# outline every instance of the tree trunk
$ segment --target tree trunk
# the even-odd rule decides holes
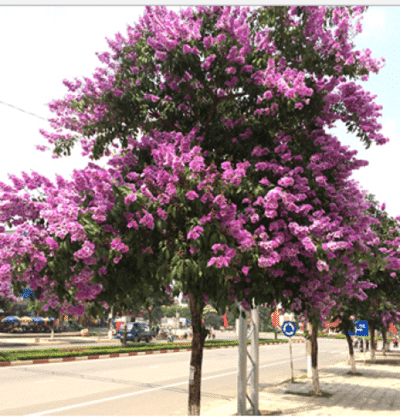
[[[191,290],[188,294],[191,314],[191,321],[193,332],[192,349],[191,353],[190,368],[189,390],[188,411],[188,415],[200,415],[201,387],[201,376],[203,353],[204,344],[207,334],[202,324],[201,318],[204,307],[204,302],[201,300],[198,307],[197,305],[195,297]]]
[[[274,329],[274,339],[277,340],[278,339],[277,334],[277,330],[275,326]]]
[[[388,347],[387,338],[387,328],[383,328],[382,332],[383,344],[383,356],[386,356],[387,351],[389,351]]]
[[[52,325],[50,340],[54,340],[54,336],[55,324],[55,320],[53,320]]]
[[[316,325],[312,325],[312,331],[311,344],[312,342],[311,351],[312,373],[312,377],[314,392],[315,395],[318,395],[320,391],[319,388],[318,365],[317,367],[318,351],[317,337],[318,335],[318,326]]]
[[[351,338],[347,331],[346,330],[345,334],[349,349],[349,358],[351,367],[351,371],[354,375],[356,372],[356,367],[354,357],[353,343]]]
[[[306,349],[307,370],[307,377],[310,378],[312,377],[311,355],[312,348],[312,344],[311,337],[307,337],[305,345]],[[307,327],[306,329],[308,333],[309,336],[313,335],[312,334],[312,327],[309,322],[308,324],[307,322]]]
[[[112,339],[113,335],[112,336],[113,330],[113,325],[112,321],[113,317],[114,305],[112,305],[111,308],[109,315],[108,332],[108,338],[111,339]]]
[[[129,315],[125,315],[124,331],[123,334],[123,341],[122,346],[125,347],[126,347],[127,341],[127,330],[128,324],[130,321],[131,316]]]
[[[376,348],[375,333],[375,320],[371,320],[370,333],[371,360],[373,363],[375,360],[375,352]]]
[[[152,321],[153,323],[152,316],[152,309],[149,309],[148,307],[147,312],[148,310],[149,322],[149,326],[151,332],[152,326]]]

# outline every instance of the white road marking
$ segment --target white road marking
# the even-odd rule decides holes
[[[102,399],[79,404],[77,404],[60,408],[46,411],[40,412],[34,414],[26,415],[26,417],[42,416],[43,415],[59,412],[75,408],[101,403],[106,401],[115,400],[128,397],[151,392],[157,391],[162,389],[169,388],[184,384],[188,384],[188,381],[185,381],[177,383],[159,387],[121,395]],[[204,378],[202,378],[202,381],[221,377],[231,375],[237,374],[237,371],[216,375]],[[264,368],[275,365],[289,362],[289,359],[282,361],[260,366],[260,368]],[[303,360],[303,358],[293,359],[296,360]]]

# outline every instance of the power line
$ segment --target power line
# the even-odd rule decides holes
[[[41,119],[44,120],[48,121],[48,120],[42,117],[37,115],[24,110],[10,104],[2,102],[1,100],[0,103],[6,105],[23,112],[29,114],[33,116]]]

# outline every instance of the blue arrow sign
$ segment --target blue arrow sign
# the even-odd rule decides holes
[[[284,335],[288,337],[292,337],[295,335],[296,331],[296,326],[294,322],[290,321],[285,321],[282,325],[282,331]]]

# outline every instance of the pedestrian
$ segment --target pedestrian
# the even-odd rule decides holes
[[[366,339],[366,351],[370,350],[369,349],[369,341],[370,340]]]
[[[159,328],[160,330],[159,326],[157,326],[156,331],[156,335],[160,334],[159,333]]]
[[[363,352],[363,341],[361,338],[360,343],[360,352]]]
[[[398,347],[398,339],[395,337],[393,340],[393,347],[396,348]]]
[[[187,331],[187,337],[189,340],[190,336],[190,329],[188,326]]]

